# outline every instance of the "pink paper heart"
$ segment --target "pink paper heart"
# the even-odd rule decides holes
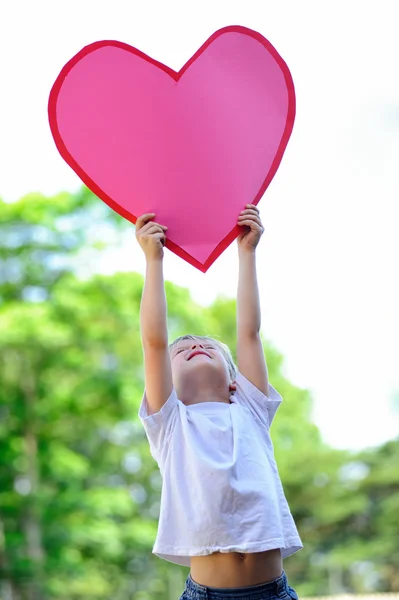
[[[270,183],[279,165],[292,131],[295,115],[295,90],[288,67],[272,45],[259,33],[240,26],[225,27],[213,34],[180,71],[176,72],[132,47],[118,41],[101,41],[85,47],[64,66],[53,86],[49,100],[49,122],[59,153],[90,189],[118,213],[134,223],[142,213],[155,212],[157,221],[168,226],[166,246],[204,273],[240,232],[236,219],[246,204],[257,204]]]

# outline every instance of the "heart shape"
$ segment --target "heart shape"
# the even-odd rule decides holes
[[[217,258],[240,233],[237,216],[247,203],[257,204],[276,173],[292,131],[295,115],[295,90],[288,67],[272,45],[261,34],[241,26],[230,26],[215,32],[178,73],[154,60],[135,48],[117,41],[100,41],[85,47],[63,67],[52,88],[49,99],[49,123],[56,145],[61,155],[88,187],[114,210],[134,224],[142,213],[154,212],[158,222],[168,226],[166,247],[205,273]]]

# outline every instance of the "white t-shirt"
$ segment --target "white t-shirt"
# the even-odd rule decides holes
[[[239,373],[236,380],[237,390],[231,398],[231,403],[205,402],[187,406],[178,399],[175,389],[159,412],[149,415],[145,393],[138,413],[149,440],[151,453],[158,464],[162,477],[161,503],[157,535],[152,553],[164,559],[180,565],[190,566],[190,557],[210,554],[214,552],[230,552],[251,553],[280,548],[284,558],[300,550],[303,546],[285,497],[274,456],[273,445],[268,430],[282,398],[270,384],[269,398]]]

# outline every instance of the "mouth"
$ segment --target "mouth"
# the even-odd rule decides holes
[[[203,351],[193,351],[189,356],[187,360],[191,360],[194,357],[201,354],[207,356],[209,358],[211,358],[209,354]]]

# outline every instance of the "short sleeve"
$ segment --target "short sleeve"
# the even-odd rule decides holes
[[[174,387],[169,397],[165,403],[159,411],[149,415],[146,393],[144,392],[138,415],[144,427],[150,446],[151,452],[155,459],[158,460],[157,452],[166,444],[171,435],[178,416],[178,405],[179,401]]]
[[[269,396],[267,396],[262,392],[240,373],[238,373],[236,379],[237,386],[236,401],[243,402],[260,422],[269,428],[279,407],[282,402],[282,397],[276,390],[269,382]]]

